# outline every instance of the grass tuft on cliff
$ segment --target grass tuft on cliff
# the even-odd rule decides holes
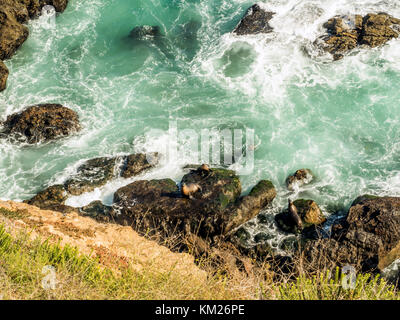
[[[355,288],[351,290],[344,290],[338,271],[336,275],[324,274],[313,277],[300,276],[294,281],[286,281],[281,283],[253,278],[244,278],[222,274],[217,272],[218,276],[209,276],[205,283],[194,279],[190,276],[180,276],[175,272],[158,272],[156,266],[141,270],[135,270],[129,265],[116,261],[112,266],[108,263],[104,265],[96,258],[82,254],[75,248],[68,246],[61,247],[58,243],[41,239],[30,240],[29,234],[23,232],[12,236],[0,223],[0,298],[5,299],[287,299],[294,300],[347,299],[351,300],[364,299],[400,299],[399,291],[380,278],[367,275],[358,276]],[[51,278],[53,269],[55,277]]]
[[[80,253],[77,249],[69,246],[62,247],[57,243],[52,243],[49,239],[45,240],[41,239],[30,240],[29,234],[23,233],[14,236],[7,232],[4,226],[0,224],[0,298],[5,299],[233,299],[238,298],[223,280],[213,279],[204,287],[189,275],[185,276],[178,276],[176,272],[159,272],[156,266],[143,270],[135,270],[130,266],[116,261],[111,268],[109,260],[106,266],[97,259]],[[53,269],[55,277],[51,278]]]

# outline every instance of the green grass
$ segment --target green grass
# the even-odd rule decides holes
[[[327,273],[313,277],[299,276],[297,280],[278,283],[268,280],[249,277],[228,276],[217,272],[218,276],[199,279],[195,274],[183,275],[175,268],[165,272],[159,272],[159,266],[150,264],[141,270],[134,269],[130,264],[126,265],[118,261],[111,265],[102,263],[96,258],[82,254],[75,248],[40,239],[30,240],[29,234],[23,233],[12,235],[0,223],[0,296],[4,299],[228,299],[268,299],[299,300],[344,299],[348,300],[369,299],[400,299],[399,291],[378,277],[366,274],[358,276],[355,289],[345,290],[342,285],[342,278],[338,271],[333,275]],[[47,274],[43,272],[46,266],[54,267],[57,282],[54,290],[42,288],[42,282]]]
[[[4,226],[0,224],[0,296],[4,299],[212,299],[235,298],[222,282],[214,281],[210,282],[209,287],[204,287],[204,282],[189,274],[182,276],[174,269],[164,272],[159,271],[159,267],[150,265],[142,270],[137,271],[129,265],[123,265],[117,260],[112,267],[103,265],[98,259],[82,254],[75,248],[68,246],[61,247],[59,243],[39,239],[31,240],[28,234],[22,233],[14,236],[7,232]],[[48,275],[44,272],[46,266],[54,267],[56,276],[56,289],[44,289],[41,281]]]
[[[295,281],[289,283],[278,285],[279,291],[278,298],[284,300],[399,300],[400,296],[394,285],[389,284],[378,275],[364,274],[359,274],[354,285],[350,287],[347,280],[343,274],[341,274],[338,267],[334,276],[330,272],[322,273],[318,276],[308,277],[301,276]]]

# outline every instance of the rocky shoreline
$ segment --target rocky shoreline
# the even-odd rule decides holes
[[[115,192],[112,206],[106,206],[98,201],[81,208],[72,208],[65,204],[69,196],[77,196],[103,186],[116,177],[131,178],[155,167],[160,155],[132,154],[124,156],[89,159],[78,168],[76,174],[68,178],[64,184],[50,186],[25,203],[44,209],[49,209],[67,214],[73,212],[103,221],[132,227],[137,232],[165,244],[174,239],[169,245],[171,249],[191,252],[197,256],[208,255],[216,252],[216,260],[222,257],[221,250],[229,251],[234,264],[245,266],[246,259],[253,258],[261,262],[275,254],[264,243],[251,249],[240,246],[240,227],[267,209],[272,203],[277,194],[274,185],[267,179],[259,181],[247,195],[243,195],[240,178],[234,171],[218,168],[210,168],[205,164],[196,166],[183,176],[178,184],[172,179],[134,181]],[[290,199],[288,208],[274,217],[281,232],[298,235],[299,243],[291,249],[291,254],[304,254],[309,270],[339,267],[350,265],[362,271],[383,273],[400,259],[400,198],[368,196],[364,195],[354,201],[345,218],[335,222],[328,238],[317,233],[327,220],[317,203],[311,199]],[[337,61],[359,46],[378,47],[399,36],[400,20],[385,13],[372,13],[365,16],[335,17],[324,24],[327,34],[316,40],[315,44]],[[81,127],[78,114],[60,104],[30,106],[21,112],[9,116],[2,125],[1,136],[16,142],[36,143],[53,141],[79,131]],[[28,37],[28,29],[22,24],[38,15],[43,5],[53,5],[59,13],[67,7],[67,0],[26,0],[22,1],[0,0],[0,91],[5,89],[9,71],[1,60],[9,59]],[[255,4],[246,13],[233,32],[238,36],[275,32],[269,23],[274,15]],[[310,169],[299,169],[286,179],[288,191],[296,190],[313,181],[314,175]],[[131,37],[157,35],[156,26],[149,29],[136,27],[131,33]],[[292,261],[290,255],[275,257],[280,261]]]
[[[24,24],[28,22],[28,20],[36,18],[40,15],[42,8],[47,5],[53,5],[57,12],[63,12],[66,8],[69,0],[0,0],[0,92],[5,90],[9,72],[3,61],[12,57],[18,49],[27,39],[29,35],[29,30]]]
[[[210,168],[205,172],[201,165],[184,175],[181,182],[177,184],[172,179],[154,180],[137,180],[115,191],[113,206],[106,206],[97,200],[82,208],[67,207],[64,203],[71,194],[68,190],[68,185],[73,184],[80,186],[79,191],[71,193],[80,194],[101,186],[117,176],[121,176],[133,166],[135,174],[126,176],[131,177],[153,168],[157,165],[156,161],[147,162],[145,154],[137,154],[125,157],[113,158],[98,158],[87,161],[79,168],[77,174],[66,181],[64,185],[51,186],[26,202],[41,208],[58,211],[67,214],[73,212],[102,221],[131,227],[140,234],[167,246],[176,251],[191,252],[198,257],[212,255],[216,261],[228,255],[239,265],[243,265],[247,259],[254,259],[260,263],[272,259],[281,269],[281,263],[293,262],[293,256],[302,254],[305,258],[307,270],[321,270],[350,265],[363,272],[385,273],[388,268],[395,268],[400,255],[400,198],[392,197],[380,197],[364,195],[354,201],[345,218],[337,219],[334,223],[328,236],[317,231],[324,226],[327,220],[315,200],[297,199],[292,203],[302,223],[298,226],[289,208],[274,216],[281,233],[296,235],[297,242],[286,248],[287,255],[276,254],[261,238],[255,247],[248,248],[241,243],[242,225],[269,209],[276,195],[276,189],[269,180],[261,180],[246,196],[242,196],[240,179],[234,171],[218,168]],[[201,187],[190,197],[184,195],[182,187],[189,184],[197,184]],[[130,164],[126,165],[126,158],[131,159]],[[158,155],[152,155],[152,159],[156,159]]]

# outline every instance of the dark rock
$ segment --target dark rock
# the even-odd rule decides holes
[[[230,213],[230,222],[226,225],[225,232],[229,232],[239,226],[257,216],[260,212],[262,210],[268,207],[272,202],[276,196],[276,190],[274,186],[270,181],[266,180],[262,180],[254,187],[248,195],[241,198],[237,202],[232,204],[229,209]]]
[[[294,206],[297,208],[298,214],[302,222],[303,229],[299,229],[295,222],[290,215],[288,210],[286,210],[276,216],[275,219],[278,225],[283,231],[293,233],[297,233],[302,232],[304,236],[309,235],[310,231],[314,230],[316,226],[322,225],[326,220],[316,202],[312,200],[307,200],[299,199],[293,202]]]
[[[138,26],[133,29],[130,33],[129,37],[135,39],[141,39],[149,37],[157,37],[161,35],[161,31],[159,26],[151,26],[145,25],[143,26]]]
[[[238,247],[247,247],[248,245],[248,241],[251,240],[251,234],[243,227],[238,228],[234,234],[233,233],[232,239],[234,239],[234,241],[232,241],[240,246]]]
[[[225,226],[229,219],[229,215],[225,211],[229,204],[234,203],[242,192],[239,178],[231,171],[220,169],[213,169],[212,173],[205,177],[199,171],[193,171],[183,177],[182,183],[198,183],[203,191],[194,194],[193,199],[183,198],[180,194],[178,186],[171,179],[144,181],[137,181],[118,190],[114,196],[114,202],[116,207],[120,208],[121,213],[117,218],[129,225],[134,224],[138,229],[154,231],[159,230],[161,234],[166,236],[181,232],[198,234],[205,238],[222,234]]]
[[[182,196],[178,186],[171,179],[144,181],[137,181],[118,190],[114,196],[114,206],[119,209],[120,213],[116,218],[120,223],[134,226],[136,230],[157,235],[163,238],[178,234],[195,234],[206,239],[211,239],[225,234],[238,227],[249,219],[254,217],[261,209],[270,203],[276,194],[271,182],[263,181],[246,197],[240,198],[241,190],[240,180],[233,171],[222,169],[203,170],[199,168],[185,175],[182,179],[181,184],[197,184],[201,187],[200,191],[193,194],[191,199]]]
[[[271,234],[269,234],[265,232],[261,232],[257,234],[256,234],[254,238],[254,240],[256,243],[263,242],[273,239],[275,236]]]
[[[6,84],[8,77],[9,73],[8,69],[4,63],[0,60],[0,92],[6,89]]]
[[[16,51],[25,41],[29,35],[29,31],[27,27],[21,24],[21,22],[25,22],[28,14],[26,7],[16,3],[12,5],[8,4],[4,5],[1,1],[0,4],[0,49],[0,60],[9,59]]]
[[[113,207],[104,205],[101,201],[94,201],[90,203],[90,204],[79,209],[79,211],[81,215],[90,217],[102,222],[110,222],[111,218],[113,214]]]
[[[323,49],[333,55],[334,60],[338,60],[344,57],[344,55],[360,45],[365,45],[371,47],[381,46],[393,38],[398,38],[400,29],[400,20],[393,17],[385,13],[374,14],[370,13],[363,17],[360,15],[356,15],[351,17],[345,16],[336,16],[324,24],[324,26],[327,30],[328,34],[320,39],[322,42]]]
[[[367,198],[357,200],[350,209],[345,221],[340,221],[339,225],[333,228],[332,238],[309,242],[304,249],[305,254],[312,266],[316,268],[342,266],[347,264],[352,265],[365,272],[381,271],[392,264],[396,259],[400,258],[400,198],[387,197],[369,199]]]
[[[40,142],[45,142],[66,136],[80,130],[80,126],[78,116],[75,111],[69,109],[58,104],[43,104],[40,105],[29,107],[23,111],[9,116],[3,124],[4,128],[2,134],[8,137],[13,138],[32,144]]]
[[[84,193],[93,191],[94,189],[104,185],[109,181],[116,176],[115,171],[117,170],[117,166],[118,158],[111,158],[103,157],[92,159],[87,161],[77,169],[77,174],[76,174],[65,182],[65,187],[69,194],[74,195],[79,195]]]
[[[67,200],[67,193],[63,185],[53,185],[44,190],[40,192],[34,197],[28,200],[26,200],[23,202],[32,205],[44,210],[48,210],[60,212],[66,214],[73,212],[77,212],[79,211],[75,208],[65,205],[65,201]]]
[[[106,157],[97,158],[89,160],[79,167],[76,174],[65,182],[66,190],[72,195],[79,195],[93,190],[104,185],[114,178],[121,176],[125,178],[129,178],[137,175],[153,167],[158,161],[158,153],[152,154],[134,154],[126,156],[114,157],[110,158]]]
[[[287,178],[286,181],[287,188],[292,191],[306,184],[309,184],[313,179],[313,174],[311,170],[309,169],[301,169],[299,170],[298,170],[292,175]]]
[[[269,24],[269,22],[272,18],[275,13],[266,11],[262,9],[259,5],[255,4],[250,8],[247,11],[245,15],[240,22],[233,32],[239,35],[243,35],[265,33],[269,33],[273,31],[273,28]]]
[[[47,203],[55,203],[64,204],[68,197],[67,193],[63,185],[53,185],[44,190],[40,192],[35,196],[29,200],[24,201],[25,203],[43,208],[46,204]]]
[[[123,158],[123,165],[122,169],[121,176],[125,178],[129,178],[137,175],[153,167],[158,163],[159,157],[159,153],[154,153],[150,154],[134,154],[124,157]]]
[[[76,208],[65,205],[65,201],[67,200],[67,193],[62,185],[54,185],[40,192],[34,197],[28,200],[26,200],[23,202],[32,205],[44,210],[48,210],[60,212],[66,214],[79,211]]]
[[[351,207],[352,207],[360,203],[361,203],[366,200],[371,200],[380,198],[377,196],[371,195],[365,194],[367,195],[363,195],[358,197],[352,202]]]

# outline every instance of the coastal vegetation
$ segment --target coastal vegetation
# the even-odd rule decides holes
[[[67,244],[63,246],[55,239],[42,236],[32,239],[28,229],[11,234],[4,225],[4,219],[20,219],[21,213],[2,208],[0,212],[0,217],[3,222],[0,225],[0,294],[3,299],[159,299],[209,299],[213,300],[236,299],[320,300],[354,300],[365,299],[400,300],[400,291],[379,277],[361,273],[357,278],[355,285],[352,289],[344,289],[343,279],[338,270],[335,274],[321,272],[313,276],[304,274],[294,278],[287,274],[279,281],[234,273],[224,270],[213,270],[206,279],[196,274],[183,274],[176,271],[176,267],[163,271],[164,266],[149,263],[146,268],[139,271],[131,265],[135,258],[122,261],[111,256],[106,261],[95,255],[82,254],[78,248]],[[44,281],[46,281],[46,266],[54,266],[55,278],[54,288],[46,288]],[[207,261],[202,261],[203,267],[208,268]]]

